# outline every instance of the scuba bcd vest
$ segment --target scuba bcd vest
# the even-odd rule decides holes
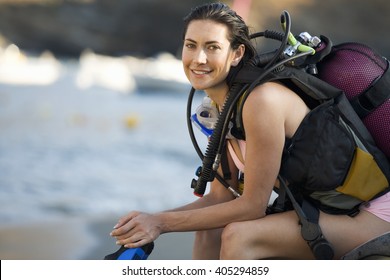
[[[278,81],[284,84],[302,97],[311,110],[309,114],[305,117],[292,139],[287,139],[281,166],[280,174],[289,182],[291,187],[299,188],[300,192],[309,197],[323,210],[332,213],[346,213],[350,210],[356,208],[361,202],[370,200],[388,190],[390,179],[390,169],[388,161],[384,154],[377,146],[366,127],[358,116],[343,92],[313,75],[307,73],[300,68],[286,66],[268,75],[263,81]],[[251,93],[246,91],[241,98],[233,117],[234,123],[232,134],[241,139],[246,138],[242,122],[242,108],[246,97]],[[263,70],[250,67],[244,68],[236,75],[236,80],[246,82],[249,77],[259,75]],[[321,67],[323,75],[334,70]],[[379,122],[379,128],[389,121],[385,119]],[[386,100],[382,107],[390,105],[390,101]],[[386,126],[384,132],[389,133],[390,127]],[[373,125],[374,130],[378,127]],[[371,88],[375,89],[375,84]]]
[[[228,78],[231,87],[204,156],[199,180],[193,183],[194,192],[202,196],[206,183],[213,180],[221,160],[226,135],[228,131],[238,138],[245,139],[245,133],[242,122],[242,109],[247,97],[255,87],[262,83],[273,81],[281,82],[299,95],[312,110],[305,118],[292,139],[287,139],[280,172],[291,186],[299,188],[304,195],[309,196],[330,211],[348,211],[364,201],[368,201],[388,190],[390,179],[390,165],[384,153],[390,149],[390,73],[387,60],[374,52],[371,48],[355,43],[342,44],[334,47],[326,36],[312,37],[305,32],[299,36],[299,41],[286,30],[286,23],[289,19],[287,12],[282,25],[286,31],[284,35],[273,31],[266,31],[260,35],[283,41],[278,50],[269,54],[257,56],[240,68]],[[378,131],[374,140],[370,132]],[[234,127],[230,130],[229,125],[232,121]],[[380,150],[377,142],[383,143]]]

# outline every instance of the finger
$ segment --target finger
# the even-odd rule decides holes
[[[135,226],[135,224],[131,221],[139,214],[136,212],[132,212],[126,216],[122,218],[121,218],[116,227],[110,234],[111,236],[116,237],[123,235],[132,230]]]
[[[119,241],[128,239],[134,235],[138,231],[136,227],[135,226],[131,227],[130,225],[127,225],[119,229],[112,232],[111,236],[115,238]],[[128,228],[129,228],[129,230],[125,230]],[[120,231],[124,231],[123,233]]]
[[[141,238],[133,237],[132,237],[124,241],[124,242],[122,245],[127,248],[134,248],[141,247],[153,241],[151,238],[145,236]]]
[[[148,242],[149,244],[149,242],[142,240],[140,240],[140,241],[127,244],[124,245],[124,247],[129,248],[138,248],[143,246],[147,244]]]
[[[145,238],[144,234],[142,232],[138,232],[126,238],[118,239],[116,243],[118,245],[122,245],[126,247],[131,248],[137,247],[138,244],[139,246],[139,242],[143,243],[142,242]]]
[[[131,235],[131,232],[134,228],[135,227],[131,221],[117,229],[114,230],[109,234],[113,237],[117,238],[122,239],[127,236]]]
[[[131,212],[124,216],[119,219],[117,223],[114,227],[114,229],[117,229],[121,227],[127,223],[132,219],[140,213],[134,211],[132,212]]]

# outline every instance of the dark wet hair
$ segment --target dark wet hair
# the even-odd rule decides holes
[[[228,39],[231,45],[234,50],[238,48],[242,43],[245,47],[245,52],[243,60],[251,59],[256,53],[256,51],[250,40],[249,32],[249,28],[241,17],[227,5],[222,3],[210,3],[198,6],[192,9],[190,13],[184,18],[184,22],[183,39],[184,39],[186,33],[189,25],[191,21],[196,20],[211,20],[223,24],[227,26],[229,31],[229,37]]]

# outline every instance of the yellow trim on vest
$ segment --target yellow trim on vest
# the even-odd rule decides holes
[[[359,148],[356,148],[356,152],[346,179],[343,185],[337,188],[336,190],[342,193],[347,194],[362,200],[367,201],[373,198],[377,194],[387,188],[389,183],[384,175],[373,158],[372,155],[364,151]]]
[[[238,184],[238,192],[241,196],[243,194],[244,190],[244,182],[240,180]]]

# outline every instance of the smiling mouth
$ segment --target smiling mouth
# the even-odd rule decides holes
[[[210,73],[213,71],[209,71],[197,70],[191,70],[194,74],[199,75],[205,75]]]

